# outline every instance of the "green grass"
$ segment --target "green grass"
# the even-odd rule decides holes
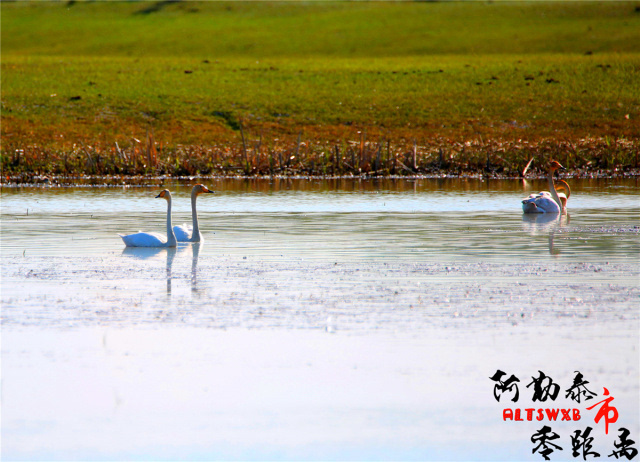
[[[428,62],[414,58],[379,59],[374,63],[361,58],[346,60],[317,59],[313,60],[270,59],[258,63],[237,58],[208,63],[188,58],[88,58],[76,57],[8,58],[3,63],[3,108],[6,115],[75,120],[89,115],[96,124],[114,117],[157,125],[173,121],[218,122],[236,128],[237,120],[275,122],[294,125],[345,124],[368,125],[391,128],[407,127],[466,128],[514,122],[518,125],[530,124],[548,132],[554,122],[563,128],[576,124],[589,126],[605,122],[623,125],[625,114],[638,111],[637,84],[640,79],[640,62],[635,55],[607,55],[603,57],[550,55],[492,56],[481,57],[439,57]]]
[[[252,141],[264,136],[265,149],[297,149],[298,132],[323,148],[356,139],[366,130],[369,141],[392,140],[398,145],[418,142],[424,154],[452,143],[469,143],[478,151],[523,139],[531,143],[568,142],[575,146],[604,145],[601,156],[614,155],[623,164],[630,165],[640,142],[640,4],[629,2],[435,3],[337,2],[288,3],[102,2],[2,3],[2,168],[24,170],[25,163],[16,162],[15,150],[38,153],[40,170],[55,169],[54,153],[71,152],[80,144],[131,147],[151,129],[169,158],[185,145],[235,146],[238,150],[240,124]],[[585,154],[584,165],[594,160]],[[616,165],[609,158],[603,165]]]
[[[292,2],[282,3],[248,2],[227,3],[213,2],[152,3],[114,2],[79,2],[70,7],[66,2],[3,3],[2,7],[3,19],[2,29],[3,53],[27,55],[86,56],[188,56],[198,58],[214,58],[243,56],[260,59],[276,57],[377,57],[492,54],[615,52],[638,52],[640,17],[633,2],[550,2],[469,3],[323,2]]]

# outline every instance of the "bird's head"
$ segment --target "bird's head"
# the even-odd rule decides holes
[[[163,198],[168,201],[171,200],[171,194],[169,190],[166,189],[162,191],[155,197],[158,198]]]
[[[210,190],[205,186],[201,184],[198,184],[194,186],[194,189],[197,195],[204,193],[215,193],[215,191]]]
[[[560,163],[554,160],[553,160],[549,162],[549,167],[552,172],[554,172],[557,170],[566,170]]]

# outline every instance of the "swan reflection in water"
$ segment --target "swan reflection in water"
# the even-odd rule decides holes
[[[562,252],[554,246],[555,233],[561,228],[569,224],[570,220],[569,214],[554,214],[550,213],[536,214],[525,214],[522,215],[523,229],[528,232],[532,237],[540,234],[547,233],[549,237],[548,242],[549,253],[552,255],[558,255]]]
[[[198,261],[200,250],[203,245],[203,242],[197,242],[191,245],[192,251],[192,261],[191,284],[191,288],[192,292],[196,293],[198,292],[197,283],[197,269]]]
[[[191,288],[193,292],[197,292],[197,267],[200,250],[203,245],[202,243],[195,243],[190,245],[175,247],[125,247],[121,255],[149,261],[156,260],[161,261],[162,255],[166,255],[166,266],[167,294],[171,294],[172,284],[172,266],[177,253],[183,254],[189,246],[192,250]]]

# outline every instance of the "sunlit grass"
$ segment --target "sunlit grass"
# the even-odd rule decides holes
[[[205,63],[187,58],[90,58],[68,57],[27,58],[11,57],[3,60],[3,115],[10,118],[50,118],[46,125],[73,123],[79,118],[88,118],[99,128],[103,121],[116,118],[159,129],[166,123],[185,121],[204,122],[235,130],[240,119],[248,124],[319,125],[349,124],[364,127],[443,129],[460,131],[485,129],[492,124],[512,124],[550,133],[555,129],[582,129],[583,133],[604,122],[633,133],[635,127],[624,117],[638,112],[637,83],[640,79],[640,59],[633,55],[575,56],[552,55],[520,56],[509,55],[482,57],[440,57],[428,60],[393,58],[373,62],[363,59],[340,60],[321,58],[310,60],[272,59],[258,62],[231,58]]]

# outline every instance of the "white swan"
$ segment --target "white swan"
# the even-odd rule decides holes
[[[549,188],[550,192],[544,191],[537,194],[532,194],[527,198],[522,201],[523,213],[552,213],[557,214],[565,211],[566,210],[554,186],[553,177],[555,170],[564,169],[561,164],[556,161],[551,161],[549,165],[548,178]],[[567,186],[566,182],[562,182]]]
[[[191,196],[192,218],[192,227],[185,224],[181,225],[177,225],[173,227],[176,238],[178,242],[199,242],[204,241],[199,230],[198,219],[196,208],[196,201],[199,194],[206,193],[215,193],[201,184],[196,184],[192,189]]]
[[[126,246],[131,247],[177,247],[177,242],[172,228],[171,215],[171,195],[170,191],[165,189],[155,198],[164,198],[167,202],[167,237],[159,233],[145,233],[141,232],[128,235],[119,234]]]

